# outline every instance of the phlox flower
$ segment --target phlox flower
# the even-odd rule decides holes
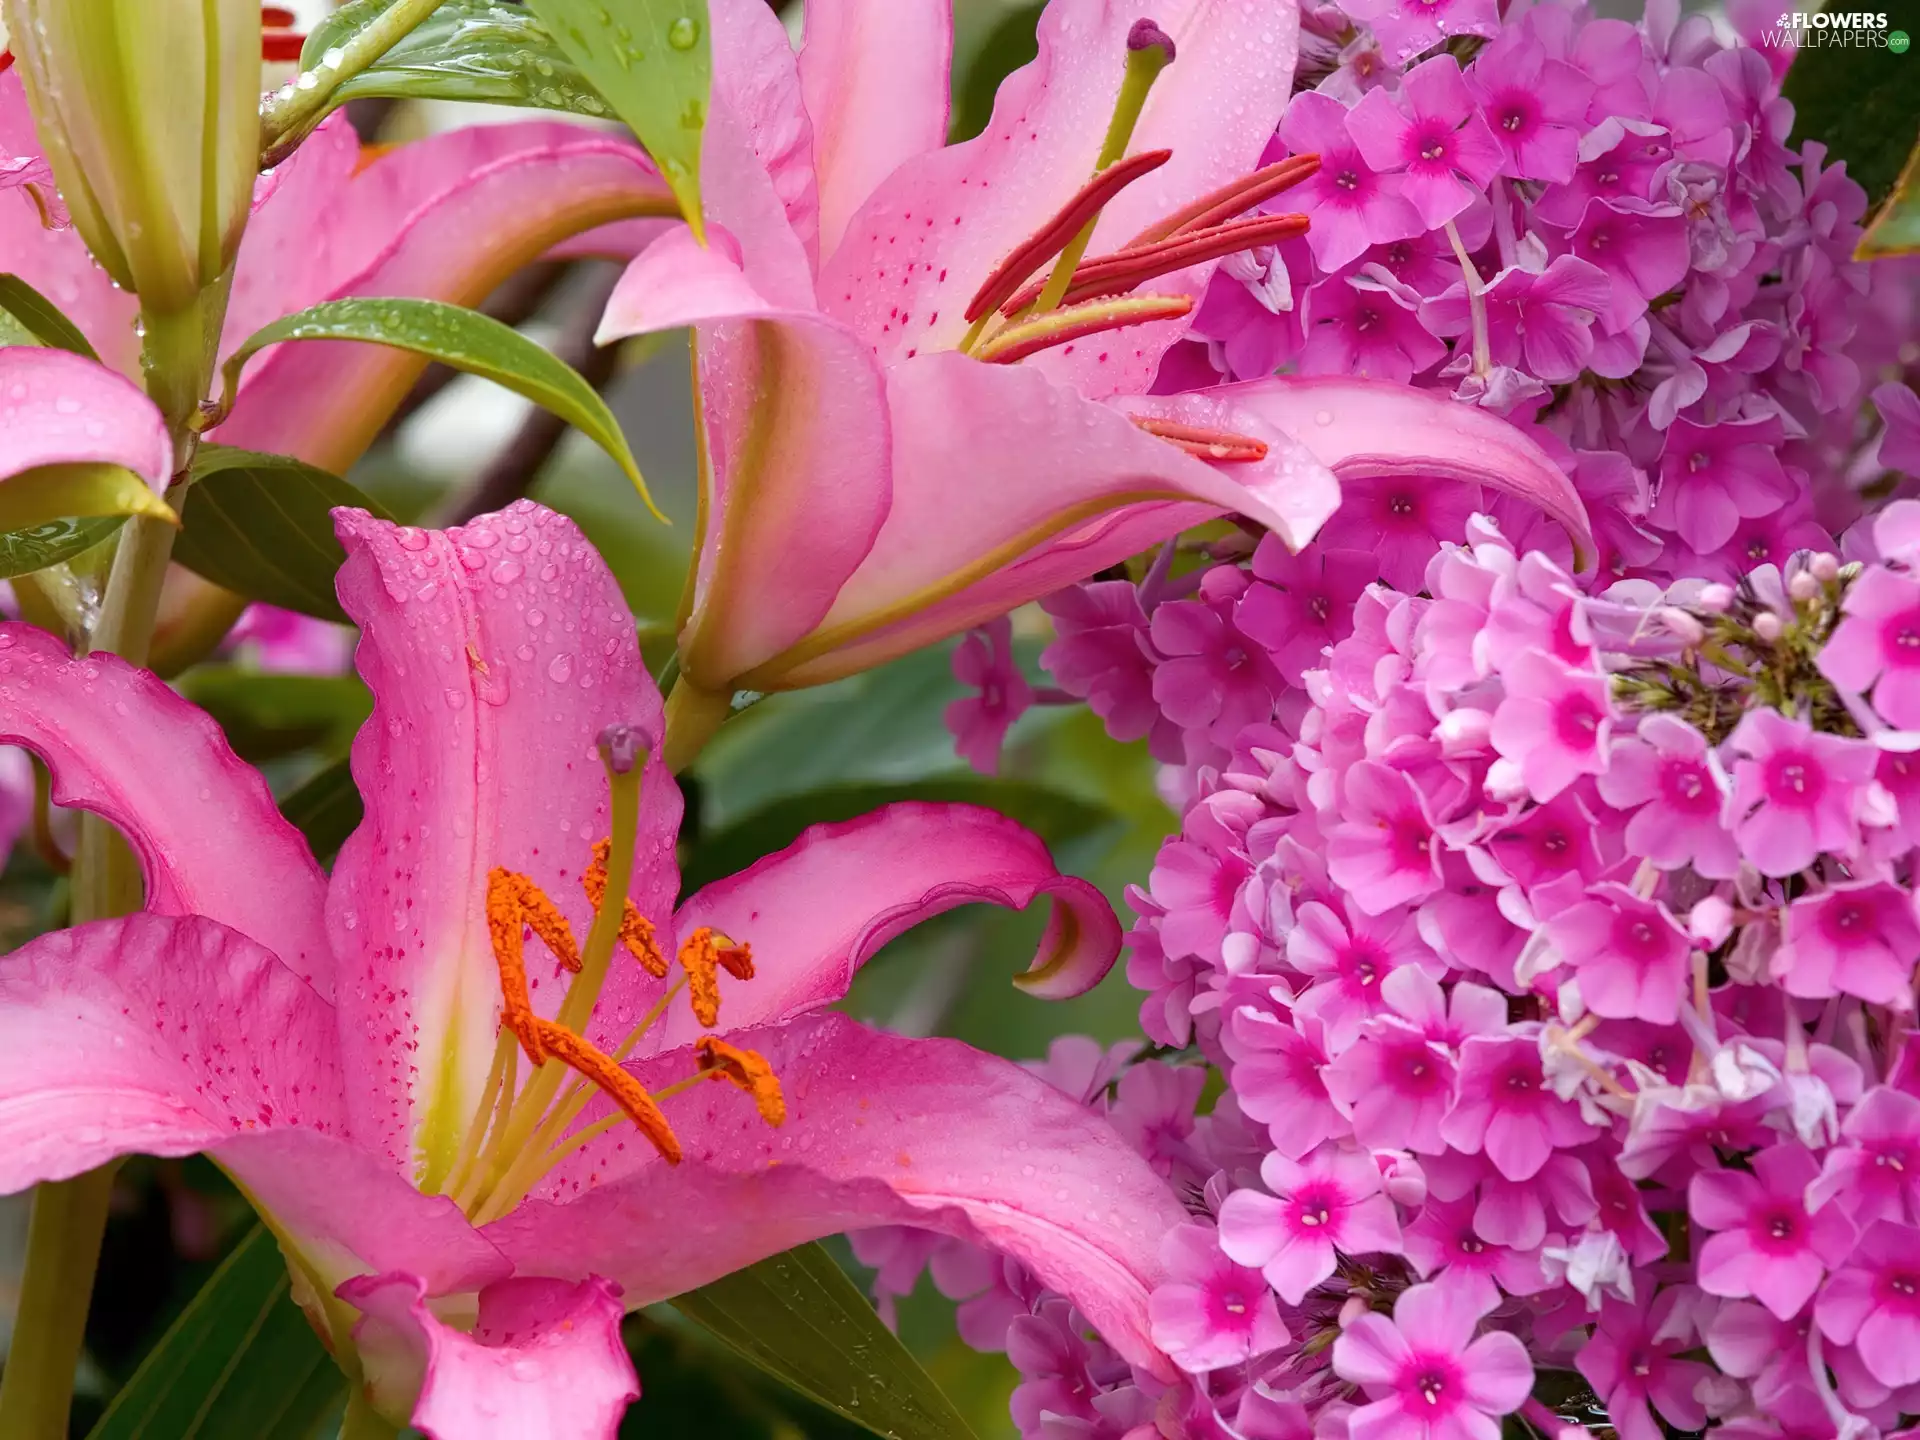
[[[1905,729],[1920,728],[1920,579],[1870,565],[1849,585],[1843,604],[1844,618],[1818,654],[1820,672],[1840,687],[1859,694],[1870,690],[1873,709],[1891,725]]]
[[[1573,178],[1578,147],[1595,87],[1592,81],[1573,65],[1548,57],[1543,47],[1518,27],[1507,30],[1477,54],[1465,77],[1503,154],[1502,172],[1519,179],[1560,183]]]
[[[1470,1155],[1484,1153],[1504,1177],[1517,1182],[1530,1180],[1542,1170],[1555,1150],[1580,1144],[1596,1133],[1573,1104],[1560,1098],[1546,1083],[1538,1046],[1524,1033],[1472,1036],[1461,1046],[1457,1104],[1443,1123],[1442,1134],[1451,1147]]]
[[[1477,1232],[1475,1202],[1470,1196],[1446,1201],[1431,1197],[1403,1233],[1404,1254],[1422,1280],[1465,1291],[1482,1309],[1491,1309],[1502,1293],[1519,1296],[1537,1293],[1548,1285],[1538,1249],[1519,1249],[1488,1241]]]
[[[1609,303],[1603,317],[1609,331],[1623,331],[1645,315],[1650,302],[1676,289],[1688,274],[1690,257],[1684,221],[1679,214],[1647,213],[1625,209],[1596,199],[1588,207],[1569,237],[1570,252],[1606,273],[1610,282]]]
[[[1655,714],[1642,717],[1634,734],[1616,738],[1596,785],[1602,799],[1618,809],[1634,812],[1623,836],[1627,850],[1667,870],[1689,865],[1708,878],[1731,878],[1737,862],[1736,842],[1720,820],[1731,785],[1714,751],[1698,731],[1675,715]]]
[[[1328,833],[1326,851],[1329,875],[1364,913],[1375,914],[1424,898],[1440,888],[1440,872],[1433,823],[1418,789],[1408,775],[1370,760],[1352,766],[1345,775],[1340,820]]]
[[[1326,1140],[1348,1135],[1350,1125],[1331,1099],[1327,1085],[1328,1059],[1321,1025],[1304,1018],[1297,1024],[1247,1006],[1234,1010],[1223,1033],[1224,1048],[1232,1061],[1232,1081],[1242,1110],[1249,1118],[1267,1124],[1274,1148],[1286,1157],[1298,1160]]]
[[[1184,1370],[1198,1374],[1243,1362],[1274,1349],[1290,1337],[1278,1313],[1273,1294],[1258,1270],[1237,1264],[1223,1252],[1214,1226],[1195,1222],[1174,1227],[1162,1241],[1161,1254],[1167,1277],[1149,1297],[1149,1315],[1153,1339]]]
[[[1002,617],[970,633],[955,649],[951,665],[956,681],[975,693],[949,704],[944,715],[947,727],[956,737],[956,751],[981,773],[991,775],[998,771],[1001,750],[1008,729],[1033,703],[1032,691],[1013,654],[1010,619]]]
[[[1820,1175],[1808,1188],[1808,1202],[1816,1208],[1835,1203],[1862,1226],[1884,1219],[1912,1224],[1920,1221],[1920,1097],[1883,1084],[1868,1091],[1849,1112],[1841,1128],[1841,1143],[1827,1152]]]
[[[1343,1378],[1360,1385],[1371,1401],[1354,1412],[1347,1425],[1351,1440],[1498,1440],[1501,1417],[1519,1408],[1533,1386],[1533,1366],[1518,1338],[1502,1330],[1474,1336],[1484,1310],[1465,1289],[1423,1283],[1400,1293],[1391,1319],[1369,1311],[1345,1326],[1333,1348],[1333,1368]]]
[[[1108,733],[1116,740],[1133,741],[1154,734],[1156,756],[1174,758],[1162,753],[1168,742],[1178,745],[1178,729],[1165,719],[1152,695],[1153,667],[1147,633],[1147,618],[1136,587],[1128,581],[1114,580],[1067,587],[1045,598],[1041,604],[1055,626],[1056,638],[1041,655],[1041,664],[1069,695],[1086,700],[1090,709],[1105,722]]]
[[[1401,191],[1416,210],[1425,229],[1432,230],[1455,218],[1497,174],[1502,162],[1502,148],[1475,107],[1455,56],[1441,55],[1417,65],[1403,76],[1398,100],[1383,88],[1370,90],[1347,115],[1347,129],[1370,166],[1381,172],[1397,172],[1401,178]]]
[[[1444,359],[1447,347],[1418,319],[1418,295],[1364,274],[1332,277],[1311,288],[1301,314],[1307,332],[1297,363],[1301,374],[1350,374],[1402,384]]]
[[[1905,890],[1886,881],[1857,881],[1795,899],[1787,908],[1785,944],[1776,953],[1771,968],[1789,994],[1822,999],[1838,993],[1856,996],[1873,1004],[1911,1010],[1914,965],[1920,956],[1920,924],[1915,921],[1913,897]]]
[[[1607,766],[1607,748],[1613,723],[1608,679],[1603,675],[1573,668],[1539,651],[1529,651],[1515,658],[1502,671],[1505,695],[1494,715],[1491,732],[1492,746],[1517,770],[1529,793],[1538,801],[1551,801],[1581,776],[1601,773]]]
[[[1380,1172],[1370,1153],[1328,1143],[1297,1161],[1275,1153],[1261,1162],[1261,1178],[1271,1195],[1248,1189],[1234,1191],[1222,1204],[1219,1216],[1221,1249],[1238,1264],[1257,1267],[1285,1303],[1297,1306],[1312,1289],[1334,1273],[1336,1252],[1354,1255],[1400,1252],[1400,1231],[1394,1204],[1382,1191]]]
[[[1442,542],[1463,540],[1468,519],[1480,506],[1480,493],[1471,485],[1436,485],[1406,476],[1356,481],[1343,487],[1340,507],[1324,529],[1319,543],[1330,549],[1338,548],[1363,552],[1372,557],[1381,578],[1396,589],[1411,594],[1421,589],[1428,563]]]
[[[1672,529],[1693,549],[1703,552],[1718,551],[1732,537],[1740,519],[1768,515],[1794,499],[1796,488],[1782,467],[1778,454],[1785,432],[1777,416],[1704,425],[1682,418],[1670,426],[1660,455],[1658,488],[1652,514],[1657,522]]]
[[[1783,877],[1807,868],[1821,852],[1849,856],[1858,846],[1859,833],[1856,812],[1862,790],[1871,781],[1879,756],[1871,744],[1839,736],[1815,733],[1806,722],[1763,708],[1748,712],[1727,741],[1734,756],[1732,793],[1724,815],[1743,857],[1766,876]]]
[[[1825,1272],[1845,1260],[1856,1240],[1857,1229],[1839,1208],[1829,1205],[1810,1213],[1805,1191],[1818,1172],[1817,1164],[1805,1146],[1788,1140],[1755,1154],[1751,1173],[1724,1169],[1698,1172],[1688,1184],[1688,1207],[1695,1224],[1712,1233],[1697,1249],[1698,1284],[1706,1293],[1729,1298],[1754,1297],[1780,1320],[1791,1318],[1815,1293]]]
[[[1404,194],[1402,178],[1371,165],[1348,128],[1348,108],[1330,97],[1309,90],[1293,99],[1278,130],[1279,140],[1294,154],[1319,153],[1321,160],[1320,172],[1290,192],[1291,199],[1312,221],[1306,239],[1321,270],[1331,273],[1342,269],[1370,246],[1406,239],[1424,230],[1418,212]]]
[[[1469,983],[1456,984],[1450,997],[1444,997],[1436,980],[1423,968],[1412,966],[1395,971],[1382,983],[1381,994],[1391,1011],[1363,1026],[1359,1037],[1323,1070],[1328,1093],[1351,1120],[1358,1143],[1375,1150],[1406,1149],[1436,1155],[1445,1148],[1439,1128],[1454,1099],[1455,1065],[1452,1052],[1469,1034],[1497,1033],[1505,1024],[1505,1002],[1497,993]]]
[[[1343,917],[1325,904],[1310,902],[1299,907],[1286,940],[1287,963],[1307,977],[1308,987],[1293,1000],[1295,1014],[1316,1018],[1324,1025],[1329,1047],[1335,1054],[1344,1051],[1353,1041],[1365,1021],[1384,1010],[1383,982],[1403,966],[1418,965],[1443,974],[1444,966],[1420,938],[1413,914],[1405,909],[1391,909],[1372,916],[1349,905]]]
[[[1664,1433],[1654,1413],[1673,1426],[1687,1431],[1705,1426],[1708,1413],[1695,1396],[1695,1385],[1710,1373],[1708,1366],[1678,1356],[1696,1345],[1693,1314],[1698,1308],[1698,1294],[1683,1286],[1669,1286],[1646,1308],[1609,1298],[1601,1308],[1595,1330],[1577,1355],[1575,1364],[1604,1404],[1610,1422],[1622,1440],[1660,1440]]]
[[[1234,608],[1250,586],[1246,573],[1230,566],[1208,570],[1197,599],[1166,602],[1155,609],[1148,627],[1152,645],[1162,658],[1153,673],[1153,695],[1163,714],[1185,729],[1201,731],[1219,745],[1229,745],[1246,725],[1268,718],[1283,682],[1267,652],[1236,628]]]
[[[1862,1362],[1875,1379],[1887,1386],[1904,1387],[1920,1382],[1920,1229],[1880,1219],[1867,1228],[1850,1258],[1833,1272],[1820,1291],[1814,1307],[1815,1320],[1824,1336],[1836,1343],[1855,1346]]]
[[[1389,65],[1397,66],[1453,35],[1493,36],[1499,33],[1500,21],[1496,0],[1351,0],[1343,8],[1348,15],[1368,23]]]
[[[1594,322],[1609,306],[1609,282],[1603,271],[1574,255],[1562,255],[1535,269],[1522,264],[1507,265],[1486,287],[1486,311],[1490,358],[1496,367],[1521,367],[1536,380],[1552,384],[1574,380],[1587,366],[1595,350]],[[1471,327],[1471,312],[1463,281],[1425,303],[1422,314],[1438,335],[1465,336]]]
[[[1609,883],[1591,887],[1588,897],[1555,914],[1546,927],[1563,959],[1577,971],[1582,999],[1593,1013],[1606,1018],[1642,1020],[1657,1025],[1674,1024],[1687,987],[1692,946],[1686,933],[1665,905],[1639,896],[1625,886]]]
[[[1920,397],[1908,386],[1889,383],[1874,389],[1871,398],[1884,423],[1885,428],[1879,446],[1879,458],[1885,467],[1912,475],[1920,475]]]
[[[1234,614],[1235,627],[1265,648],[1284,680],[1299,686],[1305,671],[1323,664],[1325,651],[1351,633],[1354,602],[1378,576],[1378,561],[1367,552],[1316,545],[1296,555],[1275,537],[1265,536],[1257,547],[1251,564],[1255,582],[1242,594]]]

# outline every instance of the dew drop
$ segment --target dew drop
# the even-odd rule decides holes
[[[675,50],[684,52],[692,49],[698,42],[701,33],[698,21],[688,16],[681,16],[673,21],[668,30],[668,43]]]
[[[551,680],[557,683],[564,683],[571,677],[573,669],[573,659],[570,653],[562,652],[550,661],[547,672]]]

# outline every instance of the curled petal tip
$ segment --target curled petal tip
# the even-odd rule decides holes
[[[1028,993],[1044,999],[1069,999],[1088,992],[1104,978],[1117,958],[1122,940],[1118,919],[1103,895],[1087,881],[1065,877],[1049,888],[1054,907],[1032,965],[1013,982]]]
[[[1176,48],[1173,40],[1153,19],[1143,17],[1135,22],[1129,33],[1127,43],[1129,51],[1139,51],[1156,47],[1164,53],[1164,63],[1170,63],[1176,58]]]

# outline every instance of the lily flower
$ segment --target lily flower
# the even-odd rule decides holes
[[[401,295],[476,306],[507,276],[565,241],[624,257],[632,253],[632,228],[612,222],[678,214],[669,189],[640,149],[629,140],[561,122],[537,121],[457,129],[381,153],[363,150],[342,114],[331,118],[286,161],[260,178],[238,253],[220,351],[223,359],[261,327],[324,300]],[[412,353],[374,344],[304,342],[273,347],[248,366],[231,413],[207,438],[239,447],[293,456],[343,474],[376,436],[427,362]],[[0,198],[0,241],[9,267],[49,297],[85,334],[105,363],[131,377],[139,376],[138,302],[95,263],[78,229],[46,229],[38,203],[24,191]],[[0,150],[33,162],[43,157],[18,73],[0,74]]]
[[[951,17],[940,0],[833,0],[808,7],[808,36],[796,59],[764,4],[713,3],[714,84],[702,159],[708,247],[677,223],[636,258],[609,303],[599,338],[694,326],[705,462],[696,561],[682,609],[676,721],[704,696],[811,685],[859,671],[990,619],[1222,513],[1246,517],[1298,549],[1339,504],[1337,476],[1460,476],[1535,498],[1586,541],[1580,502],[1555,465],[1504,423],[1405,388],[1354,381],[1270,382],[1173,397],[1148,393],[1221,256],[1302,232],[1304,218],[1261,210],[1318,167],[1311,154],[1257,168],[1289,95],[1299,24],[1294,0],[1052,0],[1039,21],[1037,59],[1005,80],[983,135],[946,146]],[[707,726],[725,715],[724,699],[708,702]]]
[[[443,1440],[554,1434],[609,1437],[637,1382],[617,1332],[622,1310],[665,1300],[792,1245],[851,1228],[904,1222],[1000,1247],[1066,1295],[1128,1360],[1174,1377],[1149,1335],[1148,1293],[1162,1277],[1157,1242],[1185,1209],[1107,1121],[1018,1066],[953,1041],[896,1038],[825,1011],[885,940],[960,903],[1056,904],[1027,988],[1044,996],[1080,993],[1107,971],[1119,947],[1118,921],[1092,886],[1058,873],[1040,841],[1004,817],[969,806],[906,804],[807,832],[790,847],[675,904],[681,797],[657,750],[664,714],[612,575],[570,521],[525,500],[457,530],[410,530],[342,509],[340,597],[362,631],[357,663],[376,701],[351,758],[368,813],[327,876],[210,719],[148,673],[106,656],[77,659],[40,630],[0,627],[0,736],[48,763],[56,803],[95,810],[126,833],[145,870],[147,910],[46,935],[0,960],[0,1192],[74,1175],[125,1153],[207,1154],[242,1186],[283,1245],[300,1304],[379,1414]]]

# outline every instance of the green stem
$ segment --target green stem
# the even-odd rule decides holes
[[[442,0],[396,0],[379,16],[345,43],[326,53],[339,57],[334,65],[323,62],[310,70],[303,70],[290,87],[283,87],[264,104],[261,111],[262,167],[267,169],[282,159],[329,109],[329,98],[339,86],[374,63],[436,10]]]
[[[73,1388],[117,1161],[85,1174],[35,1188],[13,1346],[0,1379],[0,1435],[10,1440],[65,1440]],[[224,279],[182,312],[143,316],[147,330],[143,361],[148,391],[166,418],[174,441],[178,481],[186,472],[192,453],[191,421],[203,399],[229,287]],[[166,522],[136,516],[121,530],[100,614],[86,648],[112,652],[144,665],[175,530]],[[136,912],[144,899],[139,865],[121,834],[94,814],[83,814],[72,874],[72,924]],[[170,491],[178,510],[181,485]]]
[[[399,1429],[375,1413],[361,1391],[356,1389],[350,1398],[339,1434],[339,1440],[393,1440],[400,1435]]]
[[[679,774],[690,766],[731,713],[731,694],[702,690],[690,682],[683,673],[666,699],[666,731],[662,749],[663,758],[671,773]]]

